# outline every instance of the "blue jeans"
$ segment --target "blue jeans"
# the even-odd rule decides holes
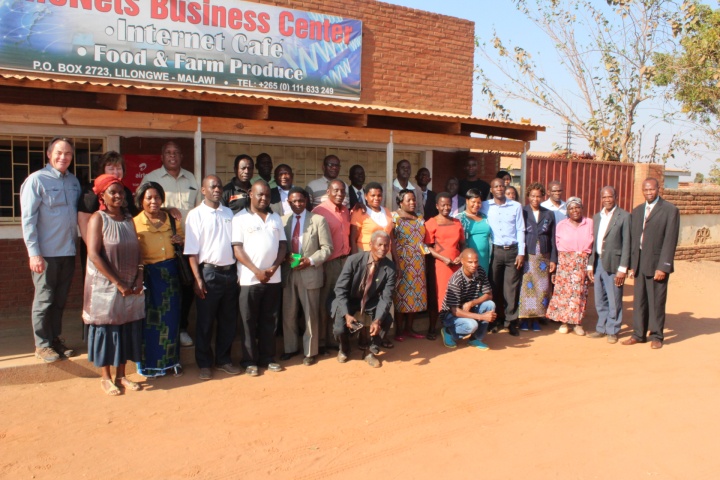
[[[602,261],[598,261],[595,271],[594,291],[596,308],[598,315],[598,319],[596,331],[610,335],[617,335],[622,325],[622,287],[616,287],[615,284],[616,273],[611,274],[605,271],[602,265]]]
[[[469,335],[473,335],[473,337],[481,342],[487,332],[489,323],[486,321],[479,321],[474,319],[457,317],[448,313],[443,320],[443,325],[447,332],[451,334],[454,340],[459,340]],[[474,307],[471,312],[480,314],[493,311],[495,310],[495,302],[488,300],[479,305]]]

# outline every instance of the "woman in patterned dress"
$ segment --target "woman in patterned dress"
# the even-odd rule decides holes
[[[532,329],[537,332],[541,330],[539,319],[544,318],[552,295],[552,287],[550,276],[555,270],[557,262],[557,254],[555,234],[556,226],[553,212],[540,205],[546,193],[545,189],[541,183],[532,183],[527,189],[528,205],[523,207],[523,213],[525,228],[526,250],[526,257],[523,267],[519,305],[520,330],[528,331],[532,320]]]
[[[584,336],[585,332],[581,325],[586,306],[588,291],[588,284],[587,265],[593,242],[593,220],[583,216],[583,207],[580,197],[571,197],[567,202],[567,208],[568,218],[559,222],[556,229],[556,242],[558,254],[557,274],[553,275],[555,287],[546,315],[550,319],[562,323],[558,330],[562,334],[569,333],[569,325],[574,325],[573,330],[577,335]]]
[[[465,237],[462,225],[459,220],[450,216],[452,208],[452,196],[446,192],[437,194],[436,203],[439,214],[425,223],[426,230],[424,243],[430,248],[430,253],[435,259],[436,279],[438,308],[442,306],[450,278],[454,272],[460,268],[460,254],[465,247]],[[436,317],[431,316],[429,325],[428,338],[434,338],[436,334]]]
[[[457,216],[461,223],[464,231],[466,247],[472,248],[477,252],[479,264],[489,277],[489,272],[492,232],[486,217],[480,210],[482,205],[481,193],[476,189],[469,189],[466,194],[466,209]]]
[[[396,312],[395,319],[396,325],[395,340],[402,342],[407,337],[419,339],[425,336],[415,332],[413,328],[414,314],[427,309],[427,292],[425,278],[425,255],[429,252],[424,244],[425,230],[423,215],[415,212],[416,204],[415,191],[403,188],[398,194],[397,201],[399,209],[392,213],[394,228],[392,236],[392,251],[397,270],[396,288],[394,294],[394,300]]]

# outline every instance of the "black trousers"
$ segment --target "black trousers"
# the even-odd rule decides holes
[[[189,315],[192,305],[193,301],[195,297],[193,286],[192,284],[188,285],[183,285],[181,282],[181,307],[180,330],[187,332],[189,324]]]
[[[199,368],[210,368],[213,364],[220,365],[231,363],[231,348],[237,331],[237,302],[238,294],[237,271],[234,265],[230,270],[220,270],[214,269],[210,266],[201,266],[203,276],[207,291],[204,299],[196,298],[197,316],[195,347],[195,354],[196,362]],[[215,355],[214,356],[211,344],[214,324],[216,325]]]
[[[668,274],[663,281],[655,281],[653,276],[649,276],[641,275],[636,277],[634,286],[633,337],[640,341],[646,341],[646,333],[651,341],[656,340],[662,342],[664,339],[663,329],[664,331],[666,301],[667,297],[667,287],[670,274]]]
[[[491,268],[491,278],[493,290],[493,300],[497,306],[498,324],[503,320],[506,326],[510,322],[518,319],[518,311],[519,297],[522,275],[522,270],[518,270],[514,264],[518,255],[518,247],[516,245],[506,249],[497,246],[493,246],[493,250]]]
[[[241,367],[253,366],[265,366],[275,362],[276,349],[275,334],[281,305],[282,289],[282,283],[263,283],[251,285],[244,285],[240,287],[239,306],[242,323],[241,331],[242,349]]]

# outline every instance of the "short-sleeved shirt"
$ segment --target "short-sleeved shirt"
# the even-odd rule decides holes
[[[348,208],[344,206],[339,208],[329,200],[326,200],[313,210],[313,213],[323,216],[326,220],[330,231],[333,244],[333,252],[326,262],[336,258],[349,255],[351,250],[350,245],[350,213]]]
[[[358,228],[358,234],[357,241],[358,251],[370,251],[370,240],[373,233],[378,230],[383,230],[391,236],[394,226],[391,214],[381,206],[381,212],[374,212],[369,208],[364,212],[361,210],[355,210],[352,214],[350,220],[350,224]],[[385,217],[385,225],[381,225],[372,218],[374,216],[377,218]]]
[[[281,218],[275,213],[268,213],[264,220],[258,215],[246,208],[235,215],[232,221],[232,245],[242,244],[244,250],[252,263],[259,269],[264,270],[272,267],[277,257],[280,241],[287,241]],[[252,285],[261,283],[252,271],[238,262],[239,285]],[[279,283],[281,279],[281,272],[278,268],[268,283]]]
[[[68,171],[63,174],[48,163],[44,168],[33,173],[23,182],[20,191],[21,216],[23,236],[30,257],[36,256],[51,257],[72,256],[76,255],[77,221],[77,207],[81,191],[80,183],[74,175]]]
[[[174,258],[175,254],[175,248],[171,241],[173,235],[170,223],[170,214],[165,214],[165,221],[158,229],[153,225],[145,214],[141,212],[133,218],[140,246],[141,256],[143,264],[153,264]],[[184,232],[182,227],[181,222],[176,222],[176,230],[178,235],[184,236]]]
[[[184,169],[181,170],[177,178],[173,177],[163,166],[145,175],[142,181],[142,184],[152,181],[158,183],[162,186],[165,193],[165,199],[164,206],[169,207],[176,208],[182,213],[183,223],[186,223],[188,212],[192,209],[200,204],[201,198],[200,190],[196,179],[192,173]]]
[[[189,255],[198,255],[198,262],[202,264],[206,263],[218,266],[227,266],[235,263],[231,240],[232,236],[232,224],[233,214],[229,208],[221,205],[215,209],[203,203],[191,210],[188,214],[185,227],[185,241],[184,254]]]
[[[479,265],[472,277],[467,277],[461,268],[452,275],[450,279],[440,312],[440,319],[444,319],[446,315],[450,314],[452,307],[461,308],[465,303],[478,298],[483,295],[491,292],[491,286],[486,273]]]
[[[222,203],[231,209],[234,215],[236,214],[245,208],[249,205],[249,189],[245,189],[241,186],[237,177],[233,177],[223,188],[222,197]]]

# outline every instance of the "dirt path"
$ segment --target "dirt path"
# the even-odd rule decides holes
[[[217,371],[215,380],[200,384],[196,368],[187,368],[185,377],[147,381],[145,391],[112,398],[102,395],[97,379],[78,378],[50,383],[0,387],[0,478],[173,478],[251,479],[260,478],[367,478],[696,479],[717,479],[720,463],[717,451],[720,416],[715,407],[720,393],[719,263],[680,263],[670,282],[666,347],[656,352],[647,345],[626,346],[557,333],[549,326],[541,333],[523,332],[517,340],[506,333],[488,336],[489,352],[468,348],[446,349],[440,341],[408,340],[383,356],[383,368],[371,369],[354,354],[345,366],[328,357],[308,369],[294,358],[282,374],[265,373],[258,378],[228,377]],[[627,338],[632,297],[626,295],[623,338]],[[595,317],[593,307],[585,325],[591,332]]]

